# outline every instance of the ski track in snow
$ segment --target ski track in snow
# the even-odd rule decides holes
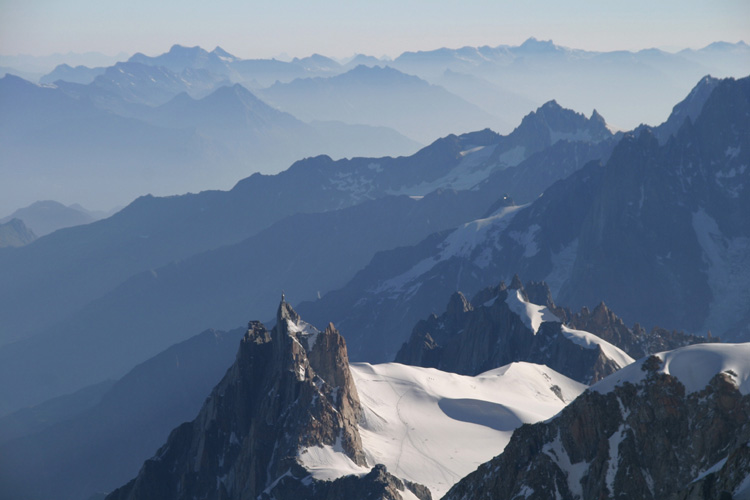
[[[484,462],[500,453],[510,438],[513,429],[503,430],[493,421],[500,417],[516,425],[544,420],[559,412],[565,405],[550,388],[557,384],[562,390],[566,401],[572,400],[587,387],[559,374],[544,366],[527,363],[515,363],[473,377],[393,363],[374,365],[357,363],[350,365],[365,413],[360,431],[369,466],[382,463],[396,476],[425,485],[433,492],[433,498],[439,498],[456,482]]]

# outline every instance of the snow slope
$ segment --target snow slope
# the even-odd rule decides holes
[[[516,213],[527,205],[518,206],[502,207],[488,217],[466,223],[452,231],[440,244],[438,254],[425,258],[403,273],[385,281],[369,292],[376,294],[389,292],[392,298],[399,298],[401,294],[405,295],[404,301],[414,294],[422,285],[421,279],[439,264],[455,257],[468,258],[481,246],[486,246],[486,250],[476,259],[478,265],[483,268],[489,265],[492,255],[492,249],[497,247],[496,237],[505,230]]]
[[[635,360],[621,349],[593,334],[585,331],[572,329],[562,325],[563,335],[576,344],[588,349],[595,349],[598,345],[606,357],[615,362],[621,368],[632,364]]]
[[[543,322],[561,322],[546,306],[534,304],[526,300],[519,290],[510,290],[506,299],[507,304],[511,310],[519,316],[524,323],[535,335]],[[621,349],[599,337],[588,332],[569,328],[563,325],[561,329],[564,336],[570,341],[587,349],[594,349],[598,346],[606,357],[613,361],[621,368],[632,364],[635,360]]]
[[[713,376],[722,372],[728,373],[734,381],[743,395],[750,394],[750,342],[740,344],[698,344],[656,354],[663,362],[660,372],[669,374],[676,377],[685,385],[687,393],[697,392],[705,388]],[[616,387],[627,382],[636,384],[644,379],[646,372],[641,369],[646,357],[609,376],[592,386],[592,390],[604,393],[610,392]]]
[[[520,290],[509,290],[506,302],[510,309],[519,316],[526,326],[536,335],[542,323],[548,321],[559,322],[559,318],[549,311],[546,306],[534,304],[524,299]]]
[[[389,472],[399,477],[426,485],[432,492],[433,498],[439,498],[455,483],[482,463],[499,454],[507,444],[514,429],[525,423],[531,423],[550,418],[581,393],[586,387],[544,366],[527,363],[514,363],[471,377],[436,370],[393,363],[374,365],[360,363],[350,365],[365,415],[359,429],[369,465],[384,463]],[[330,452],[321,457],[326,463],[314,464],[311,455],[304,461],[309,471],[313,468],[331,478],[337,465],[341,465],[340,475],[353,472],[349,463],[340,464]]]

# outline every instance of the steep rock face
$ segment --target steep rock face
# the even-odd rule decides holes
[[[692,335],[677,331],[671,331],[658,327],[653,328],[650,333],[636,323],[632,328],[628,328],[623,321],[602,302],[591,310],[584,306],[581,311],[571,316],[567,323],[574,328],[590,332],[619,347],[636,359],[659,352],[670,350],[689,345],[708,342],[720,342],[718,338]]]
[[[675,498],[681,500],[726,500],[730,499],[743,500],[750,498],[750,442],[745,442],[737,446],[722,460],[701,478],[691,483]]]
[[[710,352],[699,352],[690,348],[674,351],[669,355],[652,356],[606,379],[585,393],[550,421],[522,427],[513,436],[504,452],[458,483],[444,498],[449,499],[498,499],[522,497],[534,499],[641,498],[713,498],[709,496],[686,497],[680,490],[724,458],[736,468],[727,474],[727,484],[733,487],[739,483],[737,469],[746,470],[744,446],[750,435],[750,400],[746,378],[750,351],[745,347],[725,345]],[[710,360],[711,368],[703,364],[700,376],[690,371],[696,354]],[[734,369],[726,369],[727,354],[734,352]],[[674,362],[681,354],[683,359],[681,368]],[[668,375],[670,369],[681,375]],[[715,481],[711,485],[723,486]]]
[[[674,135],[661,146],[652,131],[646,130],[626,137],[617,145],[604,169],[602,183],[592,198],[592,204],[579,236],[578,251],[568,279],[557,298],[576,308],[603,299],[626,319],[637,318],[646,325],[665,324],[690,331],[712,331],[727,339],[740,339],[747,334],[748,303],[747,272],[750,255],[750,225],[747,215],[750,211],[750,136],[745,132],[750,126],[750,78],[698,85],[697,90],[714,87],[696,117],[692,111]],[[627,293],[634,283],[649,283],[636,293]]]
[[[584,115],[567,110],[559,105],[556,101],[552,100],[546,103],[535,111],[526,116],[514,133],[520,137],[535,138],[532,142],[536,151],[553,144],[560,140],[580,140],[590,142],[600,142],[612,136],[612,132],[607,127],[604,119],[595,109],[590,118],[586,118]]]
[[[396,357],[397,362],[474,375],[516,361],[524,361],[546,365],[562,374],[584,383],[593,383],[632,362],[632,358],[614,346],[588,333],[566,328],[552,311],[562,315],[566,312],[554,305],[545,286],[535,283],[529,284],[533,297],[547,300],[549,307],[532,303],[516,275],[509,289],[504,285],[479,291],[471,303],[458,291],[451,297],[446,312],[440,316],[432,315],[416,325],[409,341],[404,344]]]
[[[197,418],[176,428],[154,458],[147,461],[136,478],[109,496],[110,500],[133,499],[175,499],[193,497],[211,499],[281,498],[344,498],[335,493],[350,491],[350,482],[360,480],[354,477],[332,482],[316,481],[304,467],[300,456],[311,448],[330,446],[355,468],[367,466],[357,425],[361,412],[357,392],[349,370],[345,343],[332,324],[322,332],[301,320],[295,311],[283,299],[277,314],[277,325],[270,333],[261,323],[251,322],[239,350],[236,361],[205,403]],[[393,490],[390,498],[401,498],[393,491],[404,490],[404,484],[380,468],[361,479],[372,491]]]

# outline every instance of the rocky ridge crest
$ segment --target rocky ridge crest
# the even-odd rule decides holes
[[[470,303],[459,291],[451,297],[445,313],[440,316],[432,315],[416,325],[409,341],[404,343],[396,357],[396,362],[434,368],[472,376],[516,361],[525,361],[545,365],[577,381],[590,384],[622,368],[621,363],[609,357],[599,345],[585,346],[571,339],[560,319],[570,315],[566,310],[555,305],[546,286],[541,283],[528,283],[528,292],[516,275],[508,288],[503,282],[499,286],[487,288],[477,293]],[[544,320],[534,330],[525,318],[510,306],[514,299],[514,293],[518,298],[518,303],[538,310]],[[530,296],[536,301],[544,301],[543,305],[535,305]]]
[[[662,360],[655,355],[644,360],[640,367],[647,375],[638,383],[625,382],[608,392],[587,391],[551,421],[519,427],[504,452],[455,485],[444,498],[450,500],[511,499],[520,495],[531,499],[632,498],[657,499],[731,498],[732,492],[750,472],[747,444],[750,433],[750,395],[741,394],[732,370],[716,373],[704,389],[690,394],[678,377],[661,372]],[[711,470],[722,465],[721,460],[727,460],[718,472]]]

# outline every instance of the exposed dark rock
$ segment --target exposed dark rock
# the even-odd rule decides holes
[[[658,327],[653,328],[649,334],[637,323],[629,329],[620,318],[601,301],[591,312],[587,307],[583,307],[580,312],[571,316],[568,322],[573,328],[590,332],[619,347],[629,354],[633,358],[638,359],[647,355],[693,344],[709,342],[720,342],[720,338],[698,336],[676,331],[671,331]]]
[[[410,340],[404,344],[394,360],[401,363],[435,368],[462,374],[473,375],[517,361],[524,361],[543,364],[567,376],[584,383],[592,383],[612,373],[622,367],[615,361],[607,357],[600,347],[586,348],[572,341],[563,334],[563,324],[557,321],[544,321],[539,327],[537,332],[533,332],[516,312],[511,309],[506,302],[509,293],[518,293],[525,301],[529,295],[516,275],[508,289],[504,284],[479,291],[470,304],[459,291],[451,297],[445,313],[440,316],[432,315],[415,326]],[[530,289],[533,297],[544,299],[550,310],[564,316],[568,314],[564,309],[557,307],[551,299],[548,288],[542,283],[530,283]]]
[[[746,442],[739,445],[729,452],[723,464],[718,470],[708,473],[702,478],[691,483],[679,494],[674,497],[679,500],[747,500],[750,496],[750,484],[745,484],[750,476],[750,442]]]
[[[740,471],[747,471],[747,452],[742,448],[750,435],[750,395],[742,395],[729,374],[717,373],[702,391],[686,394],[686,388],[676,377],[659,372],[661,361],[654,356],[641,366],[649,374],[638,384],[625,383],[604,394],[591,390],[586,392],[550,421],[521,427],[514,434],[505,451],[456,484],[444,498],[451,500],[509,499],[521,496],[532,499],[561,498],[565,500],[603,498],[679,499],[692,498],[722,498],[721,493],[744,477]],[[704,485],[689,486],[689,496],[679,492],[703,470],[707,470],[725,457],[730,450],[731,469],[720,480],[704,487],[708,491],[717,491],[718,496],[702,495]]]
[[[390,474],[384,465],[380,464],[373,467],[369,473],[360,477],[351,475],[342,477],[330,482],[316,482],[309,486],[305,485],[292,475],[283,478],[273,490],[273,497],[264,492],[259,498],[263,500],[299,500],[346,500],[350,499],[373,500],[402,500],[402,493],[408,490],[421,500],[431,500],[431,495],[428,489],[421,485],[402,480]],[[305,472],[300,470],[300,474],[304,477]]]

